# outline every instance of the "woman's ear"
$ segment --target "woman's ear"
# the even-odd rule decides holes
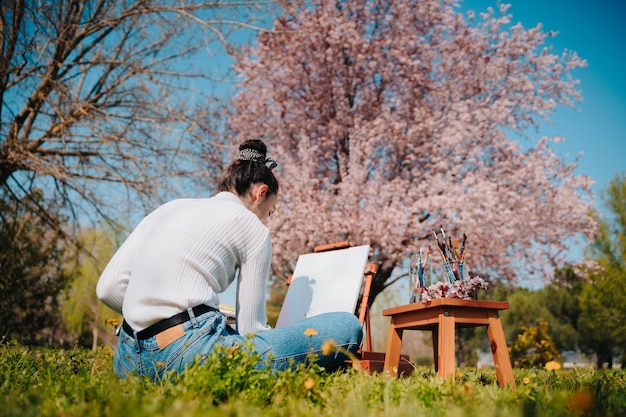
[[[254,201],[257,204],[261,203],[264,199],[269,189],[269,187],[265,184],[258,184],[255,188],[253,193]]]

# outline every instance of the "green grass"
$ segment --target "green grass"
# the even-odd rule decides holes
[[[241,351],[222,351],[220,359],[212,358],[204,367],[196,367],[157,384],[136,376],[120,381],[112,372],[112,352],[105,348],[94,353],[86,350],[38,350],[12,344],[0,346],[0,416],[128,416],[139,417],[178,416],[218,416],[222,417],[289,416],[332,417],[401,416],[626,416],[626,371],[596,371],[588,369],[550,371],[542,370],[515,370],[517,389],[499,388],[493,370],[458,370],[455,383],[440,380],[430,368],[420,368],[409,378],[396,379],[384,374],[365,375],[352,370],[326,374],[315,365],[303,366],[295,371],[276,372],[258,371],[253,368],[256,358]]]

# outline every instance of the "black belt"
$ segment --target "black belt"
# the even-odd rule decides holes
[[[171,317],[160,321],[138,332],[136,337],[140,340],[144,340],[152,337],[176,325],[187,322],[191,319],[187,311],[184,311]],[[217,311],[219,310],[206,304],[202,304],[191,308],[196,317],[211,311]],[[123,329],[128,335],[132,336],[134,335],[134,331],[130,325],[124,320],[122,324]]]

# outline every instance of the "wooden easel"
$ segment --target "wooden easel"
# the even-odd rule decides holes
[[[366,334],[365,347],[366,345],[366,351],[371,351],[372,349],[371,329],[368,303],[372,280],[378,270],[378,265],[372,263],[368,263],[365,268],[364,275],[364,283],[360,306],[359,309],[359,321],[364,326]],[[349,248],[352,245],[347,241],[341,241],[343,242],[338,242],[314,247],[314,253],[318,253],[333,250]]]
[[[386,356],[385,352],[374,352],[372,349],[372,344],[369,303],[372,281],[378,271],[378,265],[373,263],[367,263],[363,275],[363,286],[358,317],[365,330],[365,349],[361,348],[360,352],[362,369],[368,372],[382,372],[383,370]],[[396,367],[398,375],[409,376],[413,371],[414,367],[409,361],[407,355],[399,355]],[[314,247],[314,253],[350,248],[351,244],[347,241],[338,242]],[[289,284],[291,276],[287,283]]]

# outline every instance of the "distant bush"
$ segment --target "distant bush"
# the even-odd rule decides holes
[[[540,318],[537,326],[523,326],[521,335],[520,333],[509,349],[511,360],[515,367],[528,368],[537,367],[542,368],[547,362],[559,360],[560,354],[548,332],[548,323],[544,320]]]

